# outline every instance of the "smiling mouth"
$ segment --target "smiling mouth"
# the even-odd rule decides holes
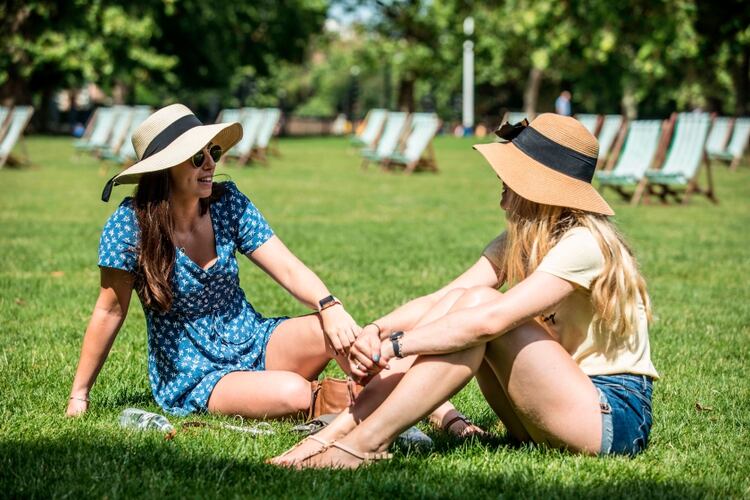
[[[211,184],[213,179],[213,175],[208,175],[210,176],[206,176],[198,178],[198,182],[200,183],[207,184]]]

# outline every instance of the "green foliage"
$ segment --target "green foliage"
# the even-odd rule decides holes
[[[286,449],[298,440],[290,421],[272,422],[277,435],[256,437],[221,429],[185,428],[168,442],[160,434],[123,431],[116,422],[122,409],[132,406],[158,411],[148,385],[145,319],[134,296],[128,317],[93,390],[91,413],[76,421],[63,416],[85,328],[98,292],[97,244],[103,222],[132,187],[117,187],[109,205],[98,200],[102,185],[109,176],[91,156],[75,157],[69,140],[31,137],[27,144],[36,168],[0,170],[0,455],[0,492],[10,498],[360,498],[579,498],[638,499],[747,498],[750,491],[750,386],[746,379],[750,351],[750,309],[745,278],[750,272],[746,221],[750,220],[750,166],[746,160],[735,173],[717,167],[714,175],[721,204],[714,206],[698,196],[688,207],[630,206],[608,196],[617,213],[616,220],[639,258],[656,311],[651,333],[652,357],[663,378],[654,385],[654,426],[648,451],[634,459],[581,457],[533,447],[514,447],[473,383],[455,397],[456,405],[497,437],[489,442],[455,442],[421,424],[437,441],[437,449],[428,455],[397,453],[395,460],[358,471],[285,471],[263,464],[263,460]],[[220,166],[260,208],[282,240],[327,283],[360,323],[369,321],[406,300],[442,286],[477,259],[485,243],[501,230],[505,221],[497,206],[500,187],[493,172],[471,147],[473,140],[438,136],[435,147],[441,173],[407,176],[361,170],[345,139],[282,139],[269,167]],[[241,284],[260,313],[298,315],[307,311],[247,259],[239,259]],[[172,422],[239,423],[229,418],[197,415]]]

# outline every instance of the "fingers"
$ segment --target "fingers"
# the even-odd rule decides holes
[[[382,342],[380,340],[378,336],[374,336],[369,339],[370,343],[368,347],[369,347],[371,353],[373,353],[371,356],[374,362],[376,362],[381,369],[386,368],[388,364],[388,360],[382,356],[381,347]]]
[[[332,333],[326,332],[329,340],[336,354],[339,355],[343,353],[343,347],[341,341],[336,333]]]

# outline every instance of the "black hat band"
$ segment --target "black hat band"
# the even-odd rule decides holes
[[[597,163],[597,159],[583,154],[560,144],[546,137],[532,127],[525,127],[511,142],[526,155],[547,167],[573,178],[590,183],[593,178]]]

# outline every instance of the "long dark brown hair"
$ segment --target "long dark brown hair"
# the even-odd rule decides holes
[[[162,312],[169,311],[173,300],[172,279],[176,254],[174,238],[174,223],[170,207],[170,194],[171,184],[168,169],[142,175],[135,191],[134,206],[140,233],[137,256],[138,272],[135,285],[144,306]],[[214,183],[210,197],[200,199],[199,212],[201,216],[206,214],[211,203],[221,197],[224,191],[224,184]]]

